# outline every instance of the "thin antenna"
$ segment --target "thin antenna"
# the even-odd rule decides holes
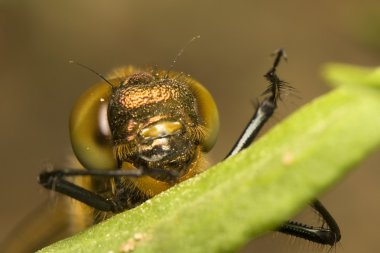
[[[75,64],[88,70],[94,73],[95,74],[107,83],[113,88],[114,86],[111,82],[106,79],[103,75],[97,72],[91,68],[85,65],[80,63],[73,60],[69,60],[70,65],[71,64]]]
[[[200,35],[199,35],[192,37],[181,49],[174,58],[165,77],[168,78],[170,71],[172,71],[178,59],[183,53],[186,48],[193,42],[197,39],[201,38],[200,37]]]

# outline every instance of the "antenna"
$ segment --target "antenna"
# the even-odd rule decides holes
[[[195,35],[197,36],[192,37],[181,49],[174,58],[169,68],[169,69],[166,74],[165,78],[168,78],[170,71],[172,71],[178,59],[183,53],[186,48],[193,42],[197,39],[200,39],[200,35]]]
[[[91,68],[81,63],[77,62],[73,60],[69,60],[70,65],[71,64],[75,64],[92,72],[95,74],[107,83],[113,88],[114,86],[111,82],[107,80],[104,76]]]

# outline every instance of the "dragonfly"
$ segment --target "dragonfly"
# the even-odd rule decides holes
[[[168,70],[160,70],[156,68],[138,68],[131,66],[119,68],[106,77],[82,64],[77,64],[93,72],[103,81],[91,87],[83,93],[74,106],[69,120],[71,144],[75,155],[83,168],[62,168],[43,171],[38,178],[39,184],[48,189],[65,195],[77,201],[61,201],[64,210],[69,205],[75,214],[70,224],[75,227],[74,231],[83,229],[106,219],[117,213],[133,208],[162,192],[206,170],[207,153],[214,147],[219,130],[219,114],[215,101],[207,89],[202,84],[186,74]],[[238,139],[224,159],[235,155],[251,145],[264,125],[273,115],[284,92],[293,88],[278,77],[277,70],[280,63],[286,57],[284,49],[275,51],[273,64],[264,76],[269,84],[252,116]],[[316,200],[310,206],[322,217],[323,225],[318,227],[290,220],[281,225],[277,230],[282,233],[304,239],[318,244],[334,246],[341,238],[339,226],[332,216],[320,201]],[[51,212],[52,219],[69,219],[64,215]],[[35,244],[35,250],[42,246]]]

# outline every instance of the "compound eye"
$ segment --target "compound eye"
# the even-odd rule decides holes
[[[140,136],[144,138],[145,139],[154,139],[167,136],[172,135],[179,133],[183,125],[179,122],[165,121],[161,121],[145,128],[140,131]]]
[[[202,85],[198,82],[194,80],[189,78],[188,81],[190,85],[191,90],[196,98],[199,113],[202,120],[202,125],[205,130],[205,134],[203,139],[201,142],[203,152],[207,152],[210,151],[216,142],[217,136],[219,132],[219,116],[218,112],[217,107],[213,98],[207,89]]]
[[[105,83],[100,83],[87,90],[77,101],[73,108],[70,118],[70,134],[73,151],[80,162],[86,169],[113,169],[117,168],[117,163],[114,157],[112,148],[111,135],[107,118],[107,107],[112,90],[109,84]]]

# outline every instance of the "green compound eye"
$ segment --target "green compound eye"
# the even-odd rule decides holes
[[[96,85],[87,90],[77,101],[73,108],[70,116],[69,125],[72,148],[77,158],[84,167],[88,169],[115,169],[118,167],[112,151],[112,147],[111,134],[107,118],[107,111],[109,99],[112,89],[109,84],[104,82]]]
[[[191,79],[189,81],[190,85],[190,89],[192,90],[194,94],[197,99],[199,114],[203,121],[203,125],[206,131],[206,135],[202,143],[202,151],[206,152],[210,151],[216,142],[219,131],[219,117],[218,110],[214,101],[211,95],[206,88],[199,83]]]

